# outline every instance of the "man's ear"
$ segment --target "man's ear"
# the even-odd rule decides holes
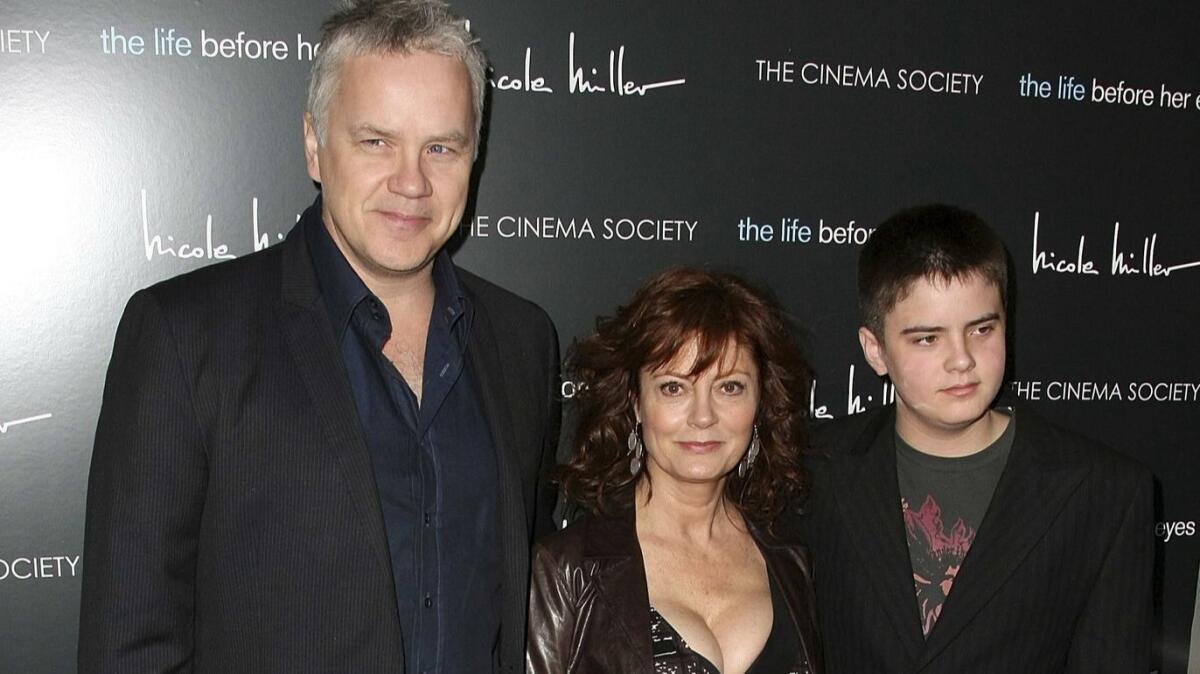
[[[864,357],[873,370],[881,377],[888,374],[886,362],[883,356],[883,345],[873,332],[865,326],[861,326],[858,332],[859,340],[863,353]]]
[[[304,140],[307,171],[311,179],[318,183],[322,182],[321,181],[318,157],[318,150],[319,144],[311,114],[306,112],[303,116],[303,122]]]

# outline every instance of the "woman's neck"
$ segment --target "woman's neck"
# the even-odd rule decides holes
[[[655,481],[652,489],[649,481],[643,477],[636,486],[635,497],[638,528],[640,532],[677,540],[692,544],[706,544],[722,534],[731,525],[743,529],[741,515],[728,502],[724,493],[724,479],[716,483],[681,483],[666,478]]]

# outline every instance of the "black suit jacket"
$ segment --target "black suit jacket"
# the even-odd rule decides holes
[[[917,673],[1030,674],[1055,672],[1143,674],[1150,670],[1153,548],[1152,477],[1146,469],[1105,448],[1044,421],[1026,406],[1015,409],[1016,434],[1008,462],[938,620],[926,641],[922,634],[896,476],[893,407],[876,409],[828,424],[814,437],[819,456],[812,461],[812,492],[801,523],[814,558],[815,584],[829,674]]]
[[[299,226],[283,243],[254,255],[206,268],[142,290],[130,300],[118,330],[106,383],[89,480],[79,644],[79,672],[403,672],[403,653],[388,548],[371,462],[343,362]],[[552,464],[559,416],[557,338],[549,318],[538,307],[459,269],[460,281],[476,310],[467,349],[497,454],[503,593],[500,657],[503,671],[519,671],[523,659],[529,547],[535,532],[552,530],[553,495],[539,479]]]
[[[534,548],[526,674],[649,674],[654,671],[647,583],[633,512],[617,516],[588,517],[540,541]],[[824,672],[817,630],[808,553],[802,545],[777,539],[751,528],[772,579],[782,593],[805,658],[795,665],[795,671],[817,674]]]

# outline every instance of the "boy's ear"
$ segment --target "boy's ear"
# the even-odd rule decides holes
[[[883,354],[883,345],[873,332],[863,325],[859,330],[858,334],[860,343],[864,357],[873,370],[881,377],[888,374],[887,367]]]

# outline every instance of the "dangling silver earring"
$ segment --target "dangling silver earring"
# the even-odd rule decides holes
[[[749,473],[761,449],[761,443],[756,423],[752,431],[752,435],[747,452],[739,462],[737,468],[738,478],[744,478]]]
[[[630,464],[630,474],[636,476],[639,472],[642,466],[643,450],[643,444],[640,435],[641,422],[636,422],[627,439],[628,452],[632,457]]]

